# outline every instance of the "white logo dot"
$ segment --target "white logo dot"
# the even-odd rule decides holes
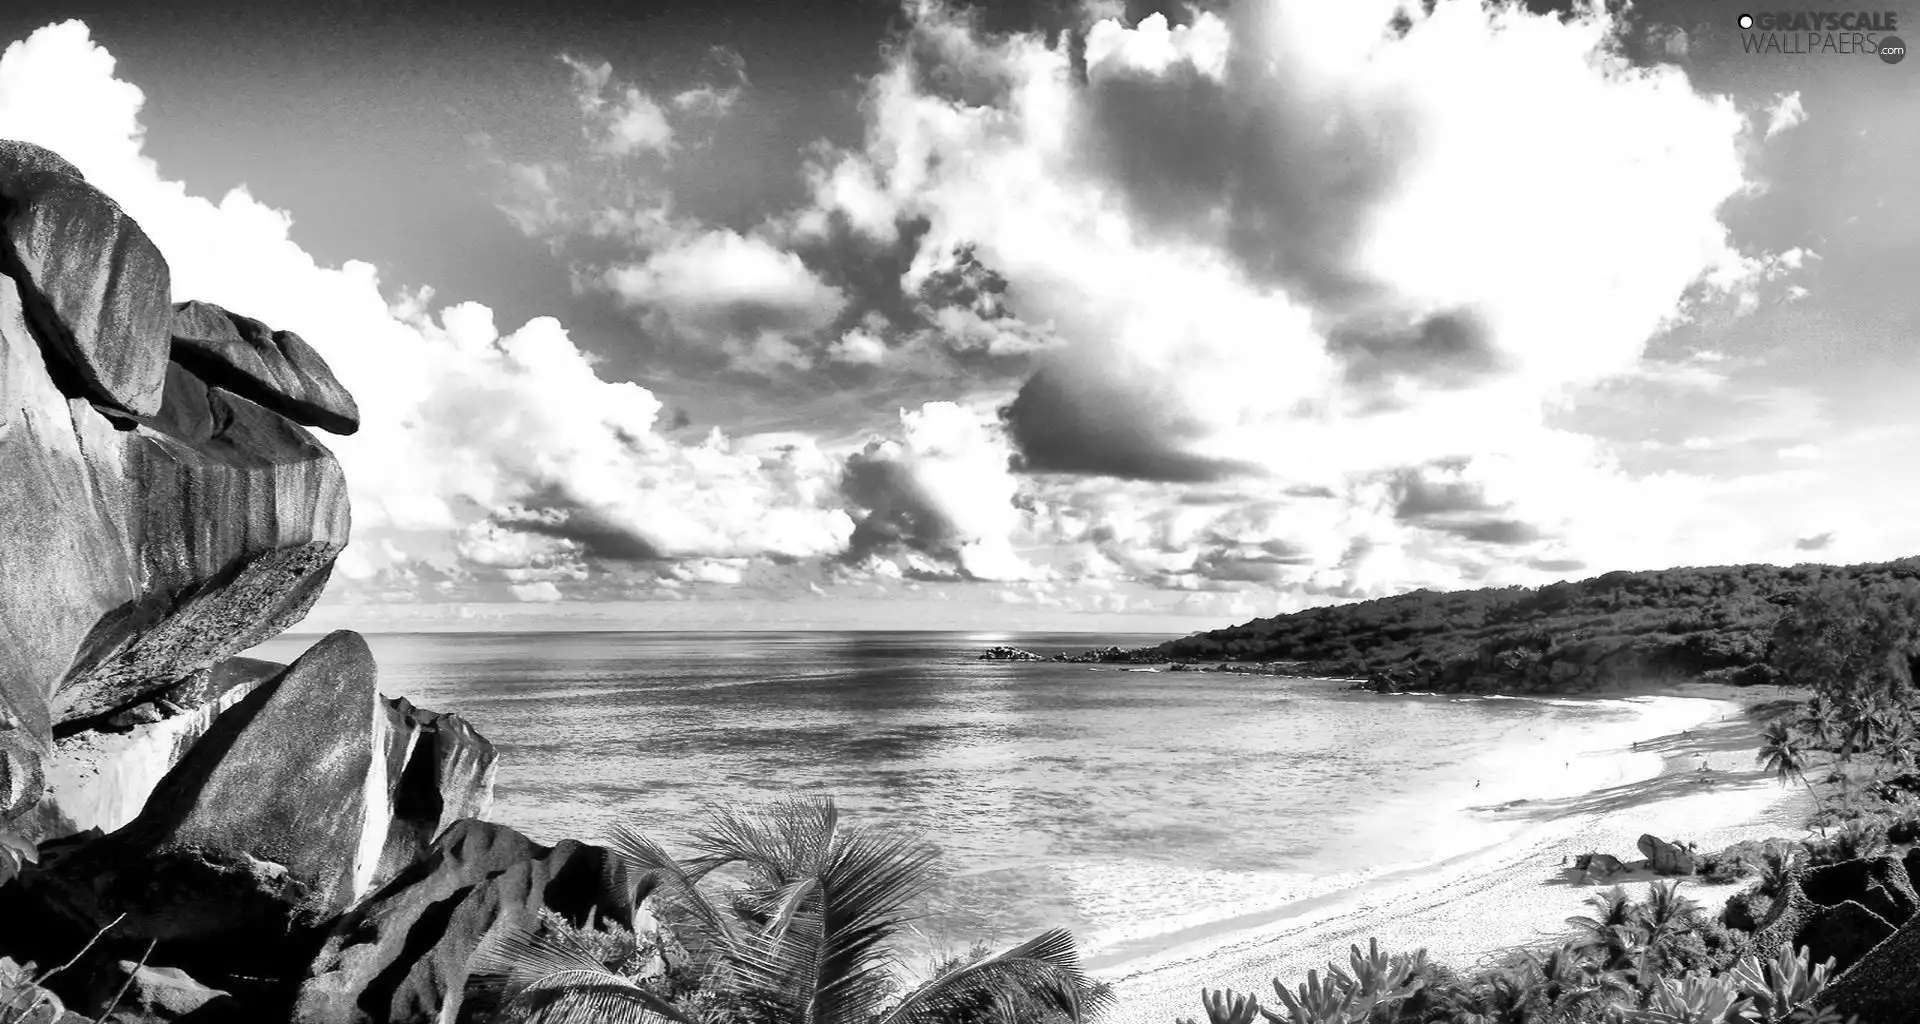
[[[1755,21],[1751,15],[1742,14],[1738,20],[1739,26],[1743,29],[1750,29]]]

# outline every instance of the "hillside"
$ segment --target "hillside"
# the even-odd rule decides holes
[[[1770,677],[1765,662],[1769,634],[1776,620],[1803,589],[1831,578],[1920,589],[1920,558],[1856,565],[1744,565],[1611,573],[1585,580],[1533,588],[1514,587],[1441,593],[1426,591],[1260,619],[1162,644],[1156,652],[1172,660],[1295,661],[1309,674],[1366,678],[1374,689],[1486,692],[1585,692],[1651,679],[1705,679],[1741,683],[1766,682]]]

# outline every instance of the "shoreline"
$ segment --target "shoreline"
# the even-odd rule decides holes
[[[1788,695],[1776,690],[1698,685],[1647,688],[1632,696],[1682,696],[1718,704],[1700,723],[1681,730],[1649,734],[1611,751],[1621,759],[1658,755],[1657,770],[1582,793],[1474,809],[1486,820],[1519,822],[1519,831],[1501,841],[1421,867],[1391,871],[1339,890],[1137,941],[1123,942],[1088,957],[1090,973],[1112,985],[1119,1000],[1113,1024],[1154,1024],[1198,1014],[1200,989],[1225,987],[1271,997],[1274,978],[1291,987],[1329,962],[1345,963],[1349,946],[1377,938],[1387,953],[1426,947],[1434,960],[1465,972],[1518,948],[1547,944],[1568,933],[1564,919],[1586,912],[1585,897],[1618,883],[1640,897],[1658,876],[1642,870],[1583,885],[1565,862],[1569,855],[1594,850],[1637,861],[1639,835],[1694,842],[1705,854],[1742,840],[1799,836],[1813,804],[1803,788],[1782,786],[1752,763],[1760,726],[1748,709]],[[1752,879],[1712,886],[1697,877],[1683,880],[1683,892],[1711,915]],[[1714,770],[1699,771],[1703,756]]]

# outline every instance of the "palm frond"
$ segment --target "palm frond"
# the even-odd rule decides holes
[[[573,940],[528,930],[497,932],[481,943],[469,962],[473,985],[527,1011],[529,1020],[550,1024],[697,1024],[669,1001],[626,978],[609,970]]]
[[[1083,970],[1073,936],[1064,929],[1050,929],[1021,944],[992,955],[919,986],[883,1016],[877,1024],[913,1024],[951,1020],[984,1004],[1004,1024],[1024,1024],[1018,1014],[1020,997],[1078,1021],[1089,1020],[1110,1007],[1112,997],[1097,989]]]

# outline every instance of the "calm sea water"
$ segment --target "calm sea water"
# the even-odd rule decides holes
[[[1657,702],[1379,697],[1323,681],[1208,673],[1126,671],[1114,666],[979,662],[986,645],[1007,642],[1044,653],[1160,642],[1157,636],[864,632],[719,633],[372,634],[383,693],[463,715],[496,744],[502,757],[494,817],[544,841],[599,838],[617,821],[672,841],[704,804],[832,794],[853,816],[920,827],[943,852],[944,881],[928,905],[923,940],[931,950],[962,950],[976,938],[1006,944],[1056,924],[1106,950],[1331,892],[1382,872],[1429,863],[1498,842],[1503,827],[1473,807],[1587,791],[1626,770],[1617,751],[1678,712]],[[290,661],[315,638],[286,636],[251,653]]]

